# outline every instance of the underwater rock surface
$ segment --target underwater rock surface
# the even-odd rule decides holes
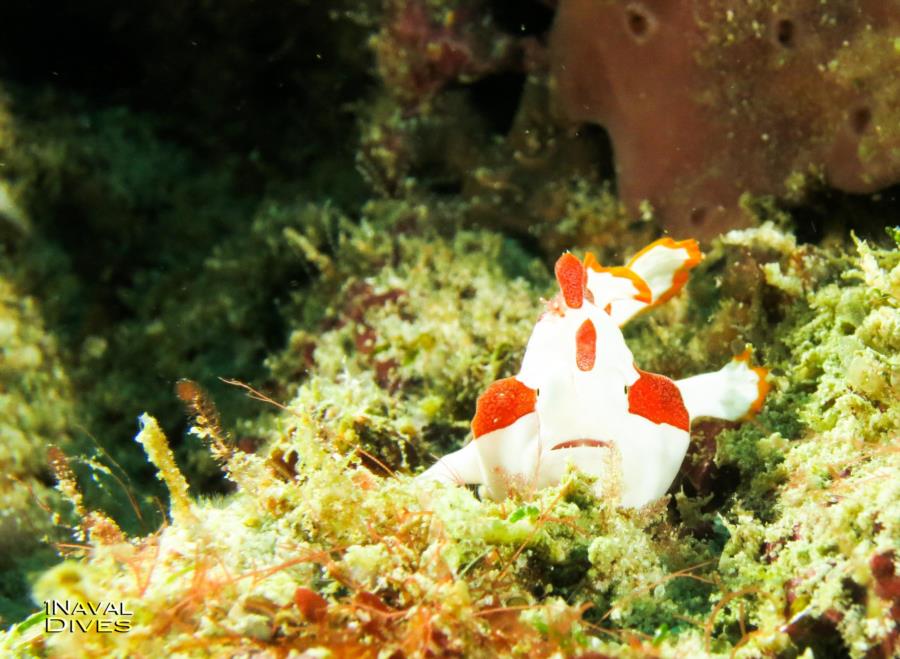
[[[660,71],[686,65],[710,94],[700,105],[718,110],[715,122],[698,114],[710,152],[684,162],[657,146],[629,156],[654,183],[641,190],[628,183],[623,146],[673,128],[678,115],[616,91],[614,111],[641,121],[627,127],[593,112],[579,117],[608,128],[558,125],[566,49],[580,49],[579,11],[631,12],[664,30],[658,3],[419,0],[324,4],[267,1],[154,12],[142,2],[111,12],[102,1],[44,14],[24,4],[0,12],[0,339],[0,656],[662,656],[892,656],[900,647],[900,240],[897,180],[894,5],[707,2],[702,34],[685,29],[670,58],[604,60],[603,76],[632,82],[654,98],[666,99],[681,78]],[[718,368],[752,344],[773,385],[759,414],[743,424],[702,419],[668,494],[640,508],[621,508],[575,468],[550,487],[492,500],[481,490],[416,480],[431,463],[467,443],[479,392],[518,369],[531,328],[556,288],[551,266],[564,249],[616,264],[676,226],[676,238],[704,237],[706,257],[678,297],[627,325],[624,336],[641,367],[679,379]],[[52,633],[44,602],[115,605],[102,616],[76,612],[61,617],[88,630]],[[66,35],[77,21],[93,46],[45,51],[10,31]],[[860,135],[837,148],[861,102],[871,111]],[[688,211],[703,202],[729,211],[692,224]],[[730,124],[740,149],[720,146]],[[100,621],[128,626],[118,633],[101,632]]]

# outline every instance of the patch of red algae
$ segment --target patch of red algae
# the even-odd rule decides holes
[[[900,4],[878,0],[853,1],[787,0],[777,3],[760,0],[560,0],[549,44],[556,112],[567,122],[602,124],[613,142],[620,196],[633,213],[644,199],[650,202],[664,225],[673,234],[689,233],[705,240],[727,229],[743,226],[750,220],[738,204],[741,193],[772,194],[795,200],[802,192],[804,176],[823,177],[829,185],[851,193],[870,193],[900,181],[900,81],[896,75],[900,57],[893,40],[900,27]]]
[[[462,79],[473,80],[502,68],[510,62],[514,47],[514,40],[506,37],[499,38],[491,28],[491,21],[480,12],[478,2],[463,0],[451,8],[421,0],[385,0],[381,29],[371,38],[370,45],[375,55],[378,72],[388,89],[406,105],[414,106],[428,102],[445,85]]]

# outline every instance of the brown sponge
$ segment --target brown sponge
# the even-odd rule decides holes
[[[900,2],[877,0],[782,0],[776,3],[765,0],[561,0],[549,43],[556,110],[565,121],[599,123],[609,132],[614,148],[620,195],[633,212],[642,200],[649,201],[672,234],[707,237],[748,222],[738,204],[741,193],[770,194],[798,200],[809,181],[821,181],[850,193],[869,193],[900,181],[900,39]]]

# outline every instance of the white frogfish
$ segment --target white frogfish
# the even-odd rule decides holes
[[[419,477],[450,483],[483,485],[487,495],[496,500],[504,499],[510,491],[525,492],[559,483],[570,464],[595,477],[597,495],[614,496],[622,506],[640,507],[663,496],[674,481],[689,446],[691,421],[701,416],[737,421],[759,410],[769,389],[764,368],[751,366],[749,350],[719,370],[676,381],[639,369],[619,327],[639,313],[659,305],[676,295],[702,257],[696,241],[663,238],[642,249],[623,267],[602,267],[589,252],[583,262],[568,252],[556,261],[555,274],[561,291],[546,306],[529,339],[518,375],[493,382],[478,399],[472,426],[474,439],[458,451],[446,455]]]

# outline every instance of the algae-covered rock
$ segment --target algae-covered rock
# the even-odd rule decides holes
[[[444,449],[465,437],[476,396],[494,379],[510,374],[518,364],[537,309],[537,298],[548,282],[545,268],[499,234],[482,231],[459,231],[446,240],[431,227],[450,221],[452,210],[400,203],[387,203],[368,206],[360,227],[346,227],[336,240],[334,257],[321,256],[322,281],[312,290],[298,294],[296,315],[301,318],[319,315],[312,326],[304,323],[290,337],[288,350],[269,363],[286,382],[309,370],[309,381],[301,387],[293,405],[323,415],[351,444],[357,441],[392,468],[417,466],[430,462],[424,451]]]
[[[895,530],[887,519],[858,530],[870,539],[848,545],[861,568],[841,574],[837,588],[817,577],[808,539],[799,529],[832,521],[840,535],[843,508],[870,496],[862,487],[848,502],[821,509],[789,487],[789,475],[824,468],[836,455],[813,433],[830,433],[836,443],[845,436],[832,427],[815,428],[827,395],[858,396],[859,370],[826,368],[825,363],[854,363],[846,349],[847,321],[861,332],[857,352],[876,361],[893,338],[881,330],[891,327],[896,305],[864,277],[891,282],[895,256],[863,247],[867,270],[844,276],[803,300],[792,300],[781,349],[794,356],[789,375],[779,363],[783,391],[755,424],[718,437],[719,461],[763,466],[740,478],[732,499],[720,505],[707,537],[694,526],[711,512],[696,513],[684,526],[663,507],[637,513],[615,510],[594,498],[576,476],[525,501],[482,502],[469,491],[411,481],[408,472],[430,461],[427,452],[461,442],[474,396],[488,382],[514,368],[535,313],[535,298],[548,280],[538,267],[486,232],[455,232],[447,239],[430,227],[442,221],[440,211],[400,204],[372,206],[360,225],[334,224],[327,254],[314,236],[283,234],[321,272],[320,283],[291,304],[299,326],[288,349],[270,363],[282,378],[300,377],[299,393],[258,430],[269,439],[255,454],[243,453],[216,429],[195,420],[239,490],[221,502],[190,502],[164,437],[151,418],[140,437],[174,495],[171,525],[128,544],[115,537],[93,540],[93,550],[78,562],[59,567],[40,578],[38,598],[57,599],[91,592],[127,602],[137,624],[127,636],[78,638],[98,651],[174,652],[190,647],[221,653],[266,643],[270,647],[305,648],[349,644],[361,652],[371,643],[416,652],[457,650],[470,653],[483,643],[491,652],[544,652],[550,647],[609,649],[623,640],[652,636],[656,646],[673,652],[730,647],[800,647],[809,641],[785,631],[785,597],[809,603],[809,617],[840,609],[847,629],[828,641],[871,646],[886,637],[843,609],[840,582],[866,566]],[[797,404],[790,389],[819,381],[794,432],[776,441],[763,435],[780,406]],[[778,262],[797,248],[774,232],[743,239],[763,260],[766,255]],[[858,477],[866,483],[889,466],[890,453],[860,462]],[[896,427],[896,418],[859,419],[855,432]],[[745,511],[758,497],[776,497],[764,521]],[[762,592],[756,582],[769,569],[785,575]],[[735,625],[753,624],[759,629],[747,639],[735,636]],[[881,488],[879,512],[894,505],[890,491]],[[27,647],[25,631],[6,638],[18,647]],[[201,574],[200,581],[166,577],[184,572]],[[62,652],[72,638],[47,637]],[[683,624],[685,615],[708,620],[706,625]],[[612,625],[612,638],[587,632]],[[865,379],[868,395],[888,395]],[[778,458],[758,462],[766,450]]]
[[[35,551],[52,535],[53,523],[51,506],[56,505],[47,464],[47,450],[52,445],[70,447],[74,422],[71,385],[60,360],[56,341],[44,327],[38,302],[34,298],[23,296],[7,276],[0,274],[0,620],[11,622],[29,610],[25,600],[27,588],[19,573],[29,559],[35,568],[49,559],[45,554],[35,556]]]
[[[745,428],[719,440],[719,459],[742,467],[744,451],[778,453],[778,459],[755,463],[771,477],[754,476],[751,498],[768,498],[772,517],[766,525],[747,517],[736,528],[754,529],[728,541],[719,567],[735,589],[755,588],[755,631],[747,645],[764,651],[774,646],[813,647],[818,654],[845,651],[856,657],[894,646],[896,639],[896,594],[880,587],[875,566],[882,556],[891,555],[900,537],[900,490],[896,476],[900,471],[896,443],[900,427],[900,354],[897,350],[895,326],[900,320],[900,305],[890,283],[900,275],[900,258],[897,251],[877,251],[860,242],[858,257],[851,258],[838,280],[818,288],[808,296],[809,309],[792,322],[785,321],[783,340],[792,358],[785,372],[783,404],[798,417],[803,429],[783,437],[761,419],[761,427]]]
[[[241,428],[260,438],[249,454],[221,422],[210,397],[193,384],[178,391],[194,417],[194,433],[207,444],[237,490],[217,500],[191,499],[159,425],[147,416],[139,438],[172,494],[171,522],[155,533],[126,539],[116,532],[92,533],[89,550],[39,577],[34,594],[37,600],[102,597],[122,602],[134,613],[132,630],[123,635],[43,635],[36,626],[11,631],[2,642],[23,652],[42,642],[55,654],[86,648],[95,653],[230,653],[258,648],[280,651],[344,648],[362,656],[386,648],[412,655],[457,652],[472,656],[590,652],[682,655],[847,652],[856,657],[894,643],[893,558],[898,535],[895,438],[898,428],[895,328],[900,312],[892,288],[900,266],[897,252],[867,245],[803,247],[772,226],[731,234],[714,248],[680,306],[639,323],[632,333],[636,357],[649,364],[668,363],[687,374],[707,367],[748,337],[772,371],[776,388],[757,419],[711,433],[708,479],[693,481],[689,462],[674,507],[661,502],[634,512],[598,500],[576,471],[560,485],[500,502],[483,501],[473,491],[411,479],[435,454],[464,442],[475,395],[487,382],[514,371],[549,279],[541,266],[491,232],[452,229],[451,208],[390,202],[370,205],[359,224],[334,217],[317,231],[281,235],[320,276],[285,308],[296,326],[288,347],[268,362],[292,400],[281,405],[251,387],[265,415]],[[731,265],[760,273],[754,287],[711,297],[708,291],[728,286],[718,262],[737,255]]]

